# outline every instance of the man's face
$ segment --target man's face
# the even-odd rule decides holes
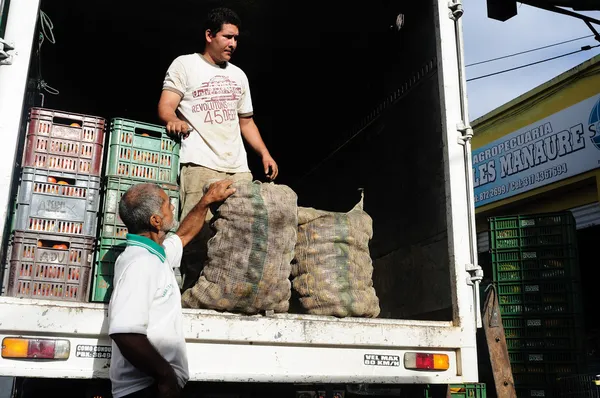
[[[173,214],[174,206],[172,205],[168,196],[162,189],[161,192],[161,197],[163,200],[163,204],[161,208],[162,216],[162,220],[161,231],[165,233],[169,231],[173,228],[175,223]]]
[[[232,55],[236,48],[239,35],[239,30],[237,26],[230,24],[223,24],[221,30],[213,36],[214,32],[207,31],[205,32],[207,44],[206,45],[206,49],[214,61],[218,63],[227,62],[230,60]]]

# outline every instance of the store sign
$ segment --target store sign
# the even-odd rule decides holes
[[[475,207],[480,206],[526,192],[596,168],[600,168],[600,93],[508,135],[472,152],[473,164]]]

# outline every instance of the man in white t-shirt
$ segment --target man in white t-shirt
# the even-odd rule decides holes
[[[201,231],[210,204],[223,201],[236,190],[230,186],[234,181],[226,179],[212,183],[204,196],[181,222],[174,235],[166,237],[166,233],[174,227],[173,209],[168,196],[157,184],[137,184],[125,192],[119,204],[119,215],[128,229],[127,246],[116,260],[114,272],[114,287],[109,306],[109,334],[112,339],[112,353],[110,371],[113,398],[156,398],[179,397],[181,390],[189,378],[185,341],[182,323],[181,297],[173,270],[180,264],[183,248]]]
[[[229,8],[217,8],[209,12],[203,28],[205,46],[203,52],[179,56],[172,62],[166,74],[158,107],[159,118],[165,123],[168,133],[181,137],[180,174],[181,218],[185,216],[202,197],[204,185],[211,179],[230,178],[234,180],[252,180],[243,138],[261,158],[265,174],[272,181],[278,176],[278,167],[267,149],[252,117],[253,110],[249,84],[246,74],[238,67],[228,62],[236,48],[239,34],[240,18]],[[186,250],[182,267],[184,282],[183,290],[192,286],[197,279],[206,257],[206,242],[210,236],[207,227]],[[209,211],[207,221],[213,216]]]

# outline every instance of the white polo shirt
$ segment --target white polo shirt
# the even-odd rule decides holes
[[[109,305],[109,334],[124,333],[144,334],[156,349],[174,369],[182,388],[189,378],[185,339],[183,335],[181,297],[173,269],[180,266],[183,247],[180,239],[176,234],[166,238],[161,246],[150,239],[139,235],[127,234],[127,248],[118,257],[115,264],[114,288]],[[118,398],[146,388],[154,383],[154,379],[136,368],[123,356],[113,340],[110,373],[113,397]]]

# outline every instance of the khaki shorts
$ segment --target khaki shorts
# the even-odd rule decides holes
[[[204,193],[204,187],[208,181],[216,179],[230,179],[234,181],[252,181],[253,178],[251,172],[231,173],[221,172],[201,166],[191,165],[186,165],[181,168],[180,175],[180,192],[181,210],[180,221],[184,218],[200,200]],[[213,216],[209,209],[206,220],[209,221]]]

